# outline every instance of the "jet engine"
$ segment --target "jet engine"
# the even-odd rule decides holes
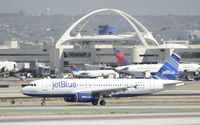
[[[67,102],[92,102],[96,100],[97,99],[93,97],[91,93],[77,93],[76,95],[72,95],[64,97],[64,100]]]

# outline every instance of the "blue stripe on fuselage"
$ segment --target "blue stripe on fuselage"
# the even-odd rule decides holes
[[[76,94],[24,94],[24,95],[36,97],[40,97],[44,98],[45,97],[49,97],[53,98],[56,97],[54,98],[59,97],[63,97],[63,98],[68,96],[72,96]],[[144,93],[146,94],[142,93],[144,94],[112,94],[112,97],[130,97],[139,96],[148,95],[152,93]]]

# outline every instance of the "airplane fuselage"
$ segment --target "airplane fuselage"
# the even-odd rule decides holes
[[[43,80],[38,80],[34,81],[29,85],[22,88],[22,90],[23,94],[31,96],[46,97],[64,97],[68,95],[75,94],[80,92],[91,93],[97,91],[97,92],[101,91],[118,90],[122,89],[123,91],[116,91],[116,93],[112,92],[112,96],[126,97],[129,96],[143,95],[153,93],[161,90],[164,89],[165,84],[170,84],[177,83],[177,81],[171,80],[165,80],[145,79],[41,79]],[[123,90],[123,88],[128,88],[126,89]]]
[[[135,64],[134,65],[130,65],[117,67],[115,69],[118,71],[129,72],[127,73],[136,72],[148,72],[146,71],[152,72],[156,72],[160,69],[163,64],[137,64],[139,65]],[[200,69],[200,65],[193,63],[189,64],[179,64],[179,66],[178,71],[182,71],[181,72],[185,71],[189,71],[194,72],[199,70]]]
[[[119,75],[118,73],[113,70],[82,70],[80,71],[76,71],[78,72],[74,71],[73,73],[75,76],[82,77],[88,77],[86,78],[91,77],[102,77],[112,75],[116,75],[117,78]]]

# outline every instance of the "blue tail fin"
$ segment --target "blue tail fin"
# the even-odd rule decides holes
[[[78,67],[75,65],[70,65],[70,68],[72,72],[79,72],[80,71]]]
[[[180,57],[181,59],[180,55],[176,54],[178,53],[173,53],[164,63],[164,65],[160,68],[158,72],[156,72],[156,73],[153,77],[157,79],[163,79],[176,80],[176,76],[178,69],[180,61]]]
[[[123,53],[122,51],[121,53],[121,50],[117,48],[113,48],[114,54],[115,52],[116,59],[118,66],[123,66],[130,65],[129,61],[128,61]]]

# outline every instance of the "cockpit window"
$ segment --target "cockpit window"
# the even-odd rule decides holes
[[[30,84],[30,86],[36,86],[36,84]]]

